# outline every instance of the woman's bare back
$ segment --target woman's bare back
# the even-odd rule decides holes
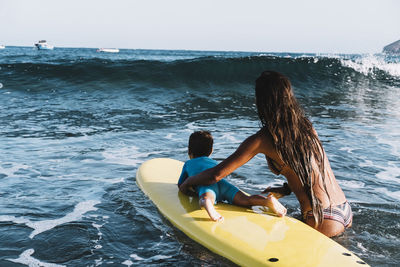
[[[280,174],[286,177],[291,190],[296,196],[299,202],[301,210],[303,215],[312,210],[312,206],[308,197],[305,189],[301,182],[300,178],[296,174],[290,167],[281,160],[275,149],[272,138],[267,131],[261,130],[256,134],[260,141],[262,154],[265,154],[269,166],[272,172],[276,174]],[[315,195],[321,202],[323,209],[336,206],[346,202],[345,195],[337,182],[330,165],[326,154],[324,154],[325,181],[326,191],[324,185],[317,166],[313,166],[313,174],[312,172],[314,182],[313,189]],[[329,236],[336,235],[344,230],[343,225],[337,222],[325,220],[317,229]],[[309,220],[305,217],[306,223],[314,227],[316,223],[314,219]]]

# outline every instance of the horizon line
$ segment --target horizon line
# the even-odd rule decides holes
[[[143,50],[166,51],[178,51],[209,52],[225,52],[248,53],[277,53],[300,54],[330,54],[328,55],[334,54],[347,55],[360,54],[358,55],[367,54],[382,54],[385,52],[327,52],[301,52],[279,51],[260,51],[262,50],[255,51],[233,50],[212,50],[204,49],[206,50],[192,49],[181,49],[173,48],[175,49],[161,48],[132,48],[120,47],[122,48],[116,47],[100,47],[78,46],[54,46],[54,48],[60,48],[83,49],[88,49],[111,48],[115,48],[125,50]],[[31,48],[29,47],[35,48],[35,46],[23,45],[6,45],[2,44],[6,47],[16,47]]]

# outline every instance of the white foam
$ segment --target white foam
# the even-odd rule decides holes
[[[197,127],[195,123],[196,122],[191,122],[187,124],[186,123],[185,128],[187,132],[191,132],[199,129],[198,125]]]
[[[6,215],[0,216],[0,222],[10,221],[19,224],[24,224],[33,229],[33,232],[28,236],[32,239],[35,236],[45,231],[47,231],[59,225],[74,221],[79,221],[83,216],[87,212],[97,210],[94,206],[100,203],[100,201],[90,200],[88,201],[81,202],[77,204],[72,212],[68,214],[61,218],[52,220],[46,220],[33,222],[28,219],[22,217],[18,217],[10,216]]]
[[[132,258],[132,260],[125,260],[125,261],[121,263],[128,266],[130,266],[134,264],[134,262],[141,261],[149,262],[153,261],[164,260],[172,257],[173,256],[161,255],[156,255],[149,258],[145,258],[141,257],[138,255],[133,253],[133,254],[130,255],[130,258]]]
[[[0,173],[7,175],[7,177],[11,178],[16,177],[18,176],[14,174],[22,169],[29,169],[32,167],[24,164],[7,163],[3,163],[3,165],[0,165]],[[2,166],[7,165],[8,164],[12,165],[8,169],[7,167],[3,168],[5,167]]]
[[[140,261],[145,259],[141,257],[136,254],[132,254],[129,256],[135,260]]]
[[[251,187],[252,189],[256,189],[262,191],[269,187],[275,187],[281,185],[286,181],[282,179],[275,179],[272,181],[267,182],[269,183],[263,184],[252,184]],[[240,184],[248,187],[250,185],[244,180],[235,180],[235,185],[239,185]]]
[[[219,139],[228,141],[228,142],[232,144],[232,143],[234,144],[239,143],[242,141],[236,138],[230,133],[224,133]]]
[[[168,136],[164,137],[169,140],[176,140],[172,137],[176,135],[172,133],[170,133],[166,135]]]
[[[393,181],[397,183],[400,183],[400,169],[396,164],[395,162],[388,162],[388,164],[389,166],[384,167],[384,169],[385,170],[381,171],[375,175],[378,179],[383,180],[389,181]]]
[[[101,239],[102,239],[102,235],[103,235],[100,230],[100,229],[104,224],[99,225],[101,224],[92,223],[92,226],[97,229],[98,233],[97,232],[98,239],[96,240],[92,240],[96,245],[95,244],[94,249],[101,249],[102,247],[102,245],[98,244]]]
[[[107,179],[107,183],[108,182],[112,184],[121,183],[125,182],[125,178],[117,178],[113,179]]]
[[[392,192],[390,191],[386,188],[376,188],[375,191],[379,193],[383,194],[392,198],[398,201],[400,201],[400,191],[394,191]]]
[[[34,252],[34,249],[29,249],[25,251],[16,259],[6,259],[9,261],[26,265],[30,267],[63,267],[66,265],[62,265],[51,263],[49,263],[43,262],[31,256]]]
[[[127,265],[129,267],[134,264],[133,263],[131,260],[125,260],[125,261],[120,264]]]
[[[27,219],[22,217],[18,217],[6,215],[1,215],[0,218],[0,222],[12,222],[16,224],[26,224],[26,226],[31,221]]]
[[[377,69],[381,70],[393,76],[400,77],[400,63],[394,63],[386,62],[383,57],[379,57],[375,55],[367,55],[354,60],[348,59],[340,59],[342,65],[349,67],[365,75],[374,74],[374,70]]]
[[[94,223],[92,223],[92,226],[96,228],[97,230],[101,230],[99,229],[105,224],[101,225]]]
[[[348,181],[338,180],[338,183],[342,186],[347,188],[358,189],[363,188],[365,187],[365,183],[364,183],[360,181],[353,181],[355,180]]]
[[[364,162],[359,163],[359,166],[362,167],[373,167],[375,166],[373,162],[374,161],[368,160],[364,160]]]
[[[154,260],[162,260],[167,259],[173,257],[171,256],[161,255],[158,255],[154,256],[148,259],[149,261]]]
[[[385,144],[389,146],[390,146],[392,155],[399,157],[400,157],[400,127],[396,126],[396,124],[388,123],[388,125],[382,129],[381,133],[384,133],[377,136],[377,142],[381,144]],[[400,121],[400,108],[397,116]],[[398,96],[393,98],[398,99]]]
[[[351,152],[355,149],[351,147],[343,147],[338,149],[341,151],[346,151],[348,153],[353,153]]]
[[[101,256],[100,258],[95,260],[95,266],[99,266],[103,263],[103,259]]]
[[[357,242],[357,246],[360,250],[361,249],[362,252],[365,253],[369,250],[365,248],[362,244],[363,243]]]
[[[47,220],[36,222],[32,222],[26,225],[28,226],[34,229],[34,230],[29,237],[32,238],[36,235],[49,230],[59,225],[74,221],[80,221],[83,216],[87,212],[96,210],[98,209],[93,206],[100,203],[100,201],[91,200],[87,201],[81,202],[77,204],[72,212],[68,214],[61,218],[52,220]]]
[[[135,146],[131,146],[129,147],[124,147],[115,149],[115,148],[102,152],[102,156],[104,157],[106,162],[114,164],[117,164],[131,166],[137,166],[143,162],[140,158],[147,158],[151,154],[149,153],[139,153],[139,148]]]

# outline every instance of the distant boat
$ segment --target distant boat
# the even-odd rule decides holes
[[[5,49],[5,46],[4,45],[0,45],[0,49]]]
[[[40,40],[39,42],[34,45],[40,50],[50,50],[54,49],[54,46],[50,45],[45,41],[47,40]]]
[[[95,51],[99,52],[103,52],[114,53],[118,53],[119,51],[119,49],[115,48],[100,48]]]

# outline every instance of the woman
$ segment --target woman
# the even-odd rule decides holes
[[[180,186],[180,190],[187,194],[191,187],[197,185],[206,185],[215,183],[231,173],[236,169],[246,163],[256,155],[260,153],[265,155],[269,167],[273,173],[285,175],[288,183],[278,188],[268,188],[262,193],[271,192],[279,197],[290,194],[291,190],[298,199],[305,223],[330,237],[338,235],[352,225],[352,212],[344,194],[337,182],[318,136],[310,121],[306,117],[295,97],[289,80],[281,74],[273,71],[264,71],[256,81],[256,102],[258,114],[262,127],[259,131],[245,140],[233,154],[216,166],[189,178]]]

